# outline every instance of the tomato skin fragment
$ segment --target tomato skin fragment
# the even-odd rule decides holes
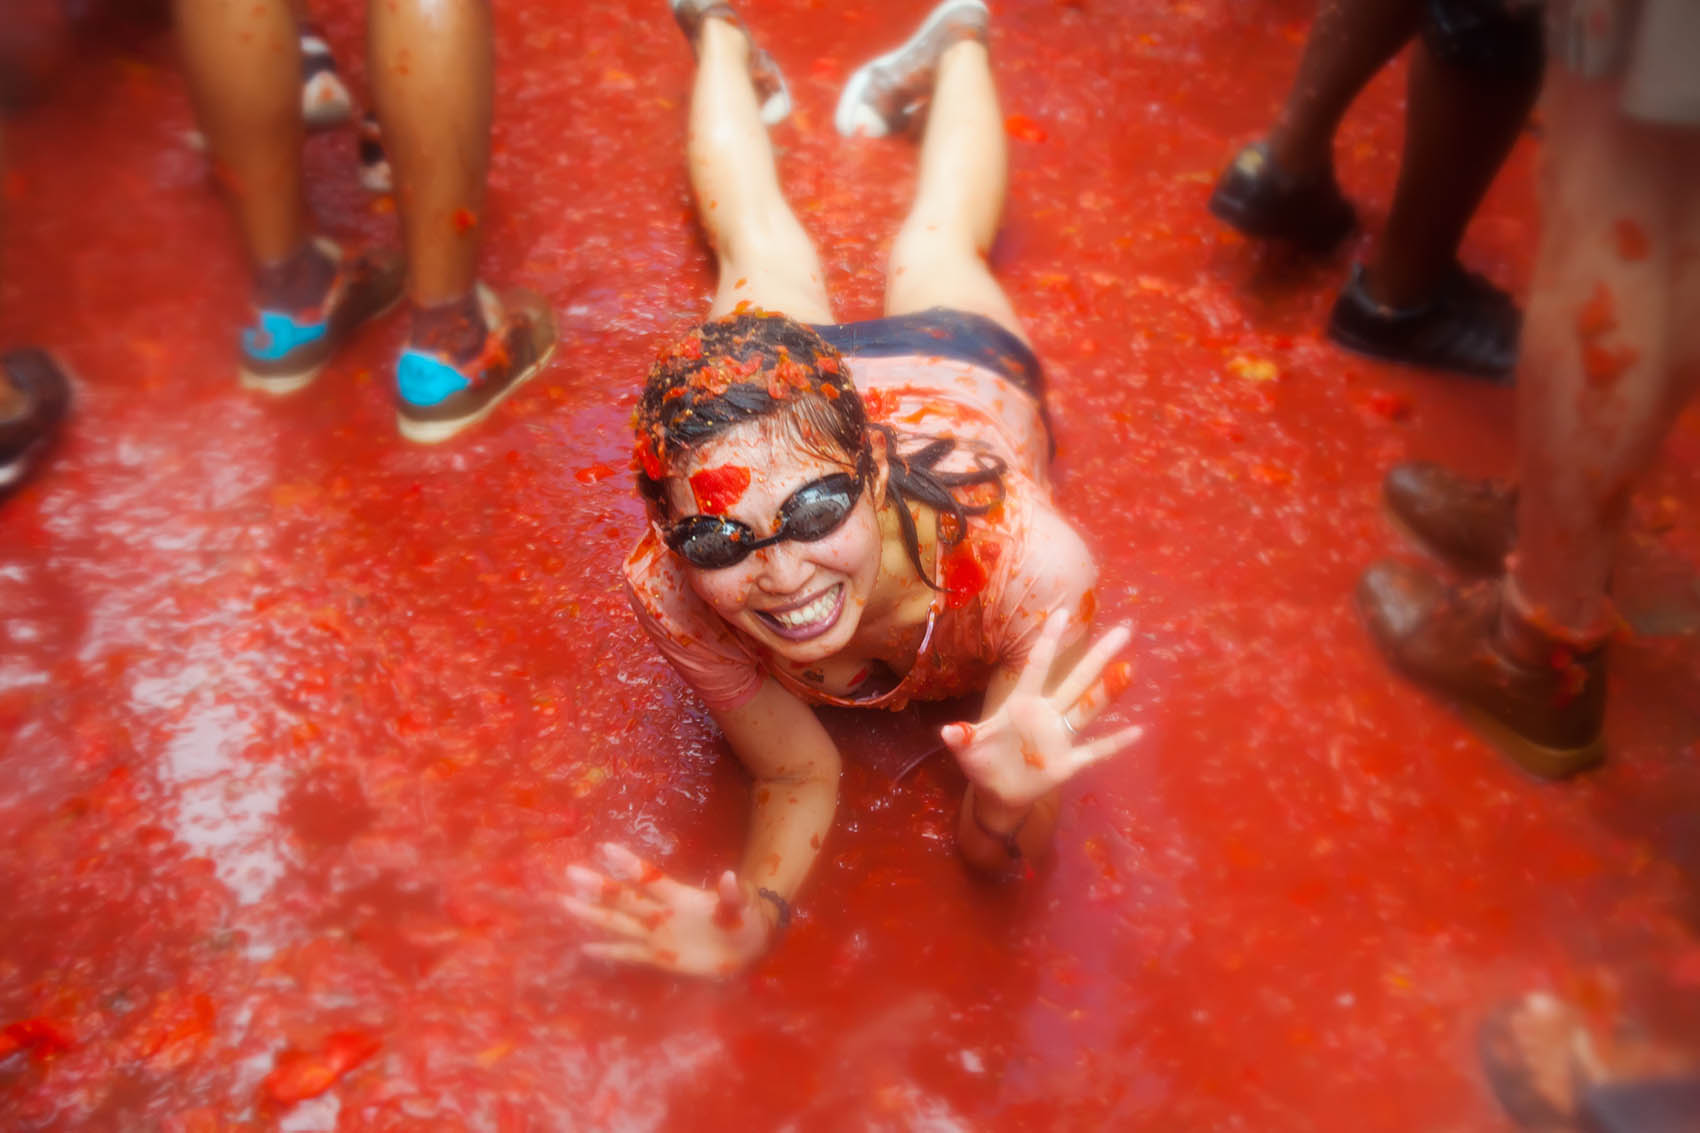
[[[1037,143],[1045,141],[1048,135],[1044,128],[1030,117],[1020,113],[1012,113],[1005,118],[1005,131],[1012,137],[1018,140]]]
[[[287,1048],[278,1054],[273,1070],[262,1083],[261,1090],[265,1098],[278,1105],[291,1105],[323,1094],[342,1077],[367,1060],[381,1048],[381,1040],[368,1032],[352,1029],[331,1033],[320,1050],[311,1052]]]
[[[1639,360],[1639,352],[1632,347],[1624,346],[1613,348],[1588,341],[1583,347],[1582,354],[1584,372],[1591,383],[1597,386],[1609,386],[1615,384],[1625,371]]]
[[[1575,325],[1578,336],[1584,340],[1598,337],[1616,328],[1618,324],[1615,312],[1615,304],[1612,292],[1603,282],[1597,282],[1593,293],[1587,301],[1577,312]]]
[[[665,471],[648,434],[639,438],[635,448],[635,457],[638,467],[648,479],[658,482],[664,479]]]
[[[989,583],[989,574],[971,546],[964,542],[955,547],[943,557],[941,564],[942,583],[946,592],[946,604],[949,609],[959,609],[969,604]]]
[[[75,1037],[66,1024],[44,1016],[36,1016],[8,1024],[0,1033],[0,1058],[4,1058],[18,1051],[27,1049],[34,1060],[41,1061],[72,1050],[76,1047]]]
[[[1411,415],[1412,404],[1409,398],[1401,394],[1387,391],[1374,391],[1368,397],[1367,406],[1374,413],[1390,421],[1403,421]]]

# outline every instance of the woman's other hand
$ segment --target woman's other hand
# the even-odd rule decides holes
[[[645,965],[687,975],[725,978],[747,967],[767,951],[775,939],[778,906],[758,896],[754,888],[742,885],[733,871],[727,869],[713,888],[698,888],[675,881],[622,846],[605,842],[600,848],[604,873],[578,865],[567,868],[572,895],[562,899],[569,914],[604,933],[607,939],[582,944],[584,954],[612,961]]]
[[[1008,810],[1026,809],[1089,765],[1121,751],[1140,737],[1143,728],[1133,725],[1088,742],[1078,736],[1130,683],[1130,666],[1125,662],[1110,663],[1132,636],[1127,626],[1116,626],[1096,642],[1068,671],[1059,673],[1052,692],[1045,689],[1070,620],[1066,610],[1051,613],[1011,692],[980,722],[946,724],[940,735],[978,792]]]

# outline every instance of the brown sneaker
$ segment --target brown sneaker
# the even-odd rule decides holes
[[[1417,683],[1452,697],[1466,709],[1472,724],[1519,766],[1543,778],[1561,778],[1588,769],[1603,759],[1602,729],[1606,695],[1604,645],[1575,649],[1503,608],[1503,584],[1493,580],[1454,590],[1420,569],[1386,561],[1364,573],[1357,590],[1358,607],[1376,644],[1398,670]]]
[[[743,30],[749,39],[749,71],[760,103],[762,123],[771,127],[784,120],[792,110],[792,99],[783,74],[770,54],[758,47],[732,6],[722,0],[670,0],[670,6],[679,27],[695,51],[703,21],[711,18],[724,20]]]
[[[402,352],[396,371],[397,426],[404,437],[418,443],[438,443],[483,419],[506,397],[541,370],[555,349],[556,333],[552,314],[541,296],[517,289],[499,299],[481,283],[477,289],[485,324],[490,328],[481,352],[461,364],[444,355],[410,347]]]
[[[401,299],[407,267],[399,251],[377,250],[346,257],[333,242],[319,238],[317,245],[338,267],[327,293],[316,306],[302,310],[256,310],[255,325],[242,331],[239,379],[244,387],[280,396],[295,392],[312,382],[337,348],[362,325],[391,309]]]
[[[1393,520],[1417,542],[1453,566],[1470,573],[1490,575],[1503,573],[1505,560],[1515,541],[1516,488],[1504,481],[1467,478],[1437,463],[1409,462],[1392,467],[1383,481],[1384,500]]]
[[[840,135],[878,137],[903,130],[930,93],[939,60],[949,46],[966,38],[985,42],[989,24],[989,12],[982,0],[946,0],[933,9],[917,31],[903,44],[863,65],[850,76],[835,111],[835,126]]]

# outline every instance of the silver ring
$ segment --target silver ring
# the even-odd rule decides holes
[[[1063,726],[1070,736],[1078,736],[1078,730],[1071,722],[1067,712],[1060,713],[1060,718]]]

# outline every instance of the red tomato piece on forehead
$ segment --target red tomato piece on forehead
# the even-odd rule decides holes
[[[751,481],[751,474],[747,467],[735,465],[722,465],[700,471],[691,476],[689,482],[698,506],[705,515],[722,515],[738,503]]]

